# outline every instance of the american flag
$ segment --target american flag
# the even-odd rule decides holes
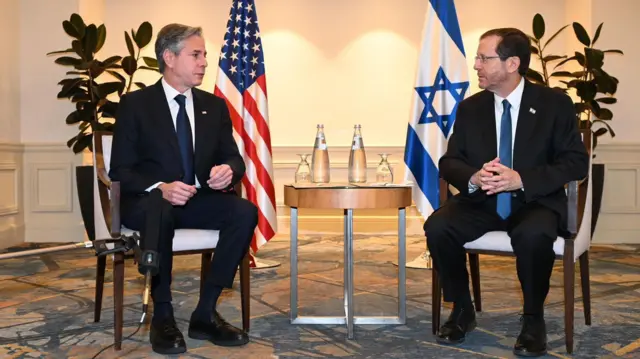
[[[267,91],[263,50],[254,0],[233,0],[220,55],[218,71],[214,93],[226,100],[233,124],[234,136],[246,165],[246,173],[242,180],[242,195],[255,204],[259,210],[258,224],[251,245],[254,253],[276,234],[277,224],[271,144],[268,116]]]

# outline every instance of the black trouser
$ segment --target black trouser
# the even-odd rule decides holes
[[[430,215],[424,225],[428,247],[435,267],[439,274],[443,289],[445,302],[454,302],[469,294],[469,284],[464,244],[477,239],[489,231],[508,231],[516,258],[517,273],[523,293],[525,314],[541,314],[549,288],[549,283],[555,258],[553,245],[558,235],[558,216],[549,209],[535,203],[524,204],[504,220],[484,205],[460,201],[450,201]]]
[[[151,296],[155,302],[170,302],[172,299],[170,286],[172,277],[173,247],[174,230],[187,228],[196,229],[219,230],[219,239],[212,261],[210,271],[207,275],[206,288],[215,285],[228,288],[232,286],[239,264],[248,251],[257,221],[258,214],[256,206],[252,203],[232,193],[212,192],[197,192],[184,206],[172,206],[167,200],[162,200],[162,221],[157,225],[161,228],[158,252],[160,256],[159,272],[152,280]],[[147,217],[149,201],[149,196],[144,196],[133,199],[127,199],[122,220],[124,225],[128,228],[139,231],[144,240],[145,223],[147,219],[152,221],[157,219]]]

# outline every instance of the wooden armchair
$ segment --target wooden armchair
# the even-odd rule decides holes
[[[119,208],[120,200],[120,182],[111,181],[108,175],[109,170],[112,139],[112,133],[96,131],[93,138],[94,196],[94,215],[96,239],[120,238],[121,234],[132,235],[133,231],[121,225]],[[174,255],[201,254],[200,293],[202,293],[206,275],[209,271],[211,260],[217,244],[219,231],[212,230],[178,229],[175,233],[173,244]],[[115,349],[120,351],[123,331],[124,262],[125,254],[117,251],[113,255],[114,307],[114,335]],[[243,330],[248,332],[250,327],[250,291],[249,256],[247,253],[240,266],[240,272],[242,319]],[[106,267],[106,256],[98,256],[97,261],[94,322],[99,322],[101,313],[105,271]],[[109,244],[108,249],[113,249],[113,244]],[[240,193],[237,185],[236,192]]]
[[[575,262],[579,261],[585,321],[586,325],[591,325],[591,311],[589,265],[588,255],[591,242],[591,209],[592,185],[590,180],[592,151],[591,132],[587,130],[582,132],[583,141],[589,154],[589,178],[582,182],[574,181],[568,184],[566,188],[568,199],[568,228],[571,233],[571,237],[567,239],[558,237],[554,245],[554,250],[557,259],[561,259],[563,264],[564,284],[564,313],[566,351],[571,354],[573,350],[574,318]],[[509,237],[505,231],[497,231],[487,233],[476,240],[465,245],[468,254],[471,280],[476,311],[480,312],[482,308],[481,299],[480,276],[479,254],[484,254],[504,256],[514,256]],[[441,285],[435,267],[432,271],[432,331],[435,336],[440,326],[441,298]],[[440,200],[443,204],[451,194],[447,182],[440,178]]]

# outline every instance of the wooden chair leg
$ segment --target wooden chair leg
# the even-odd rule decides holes
[[[591,309],[590,286],[590,278],[589,263],[588,250],[579,257],[580,274],[583,304],[585,320],[585,324],[591,326]]]
[[[478,313],[482,311],[481,293],[480,277],[479,258],[479,254],[475,253],[469,253],[468,255],[469,259],[472,283],[473,294],[474,298],[475,309]]]
[[[573,258],[573,245],[568,252],[566,245],[563,261],[564,282],[565,322],[565,333],[566,349],[568,354],[572,354],[573,350],[574,319],[574,295],[575,283],[574,279],[575,273],[575,264]]]
[[[106,257],[104,256],[97,257],[96,276],[96,282],[94,306],[94,322],[99,322],[101,318],[102,300],[103,296],[104,282],[106,267]]]
[[[212,253],[210,252],[206,252],[201,254],[201,264],[200,287],[200,297],[201,299],[203,294],[205,283],[206,278],[210,270],[212,257]]]
[[[240,266],[240,274],[241,296],[242,318],[243,330],[248,333],[250,329],[250,263],[250,259],[248,253],[243,259]]]
[[[441,288],[439,279],[438,274],[435,268],[432,268],[432,331],[433,335],[437,335],[440,325],[441,299]]]
[[[123,331],[123,315],[124,309],[123,305],[124,289],[124,268],[125,270],[124,255],[122,252],[114,253],[114,273],[113,277],[114,303],[114,346],[115,350],[121,350]]]

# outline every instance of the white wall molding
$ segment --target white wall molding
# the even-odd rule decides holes
[[[5,248],[19,244],[24,241],[24,215],[22,175],[22,158],[23,146],[15,143],[0,143],[0,249]]]
[[[82,155],[76,154],[63,143],[24,143],[24,168],[26,169],[24,178],[25,228],[25,242],[77,242],[84,241],[86,237],[84,230],[77,194],[75,171],[75,166],[82,164]]]
[[[75,183],[75,166],[82,164],[83,156],[74,154],[65,144],[36,143],[20,145],[0,145],[0,148],[24,153],[24,168],[29,169],[28,173],[24,173],[25,195],[26,241],[83,241],[84,236]],[[606,167],[604,196],[599,220],[593,243],[640,243],[640,143],[598,144],[596,162],[605,163]],[[289,230],[289,208],[283,204],[283,185],[293,182],[295,170],[299,162],[298,153],[312,153],[312,146],[274,146],[273,151],[278,227],[278,232],[285,233]],[[299,209],[299,232],[304,233],[325,233],[340,234],[343,228],[343,218],[341,210],[329,211]],[[354,231],[361,233],[379,233],[392,234],[397,232],[397,212],[392,209],[378,210],[354,211]],[[390,153],[389,161],[394,171],[395,181],[401,181],[404,174],[404,146],[366,146],[367,155],[368,175],[375,179],[375,171],[380,159],[377,153]],[[331,175],[333,181],[346,181],[349,146],[331,146],[329,150],[332,170]],[[55,187],[47,190],[57,192],[55,197],[42,199],[33,189],[42,187],[41,176],[36,173],[44,169],[58,176]],[[423,219],[413,206],[407,209],[407,233],[411,235],[423,235]]]

